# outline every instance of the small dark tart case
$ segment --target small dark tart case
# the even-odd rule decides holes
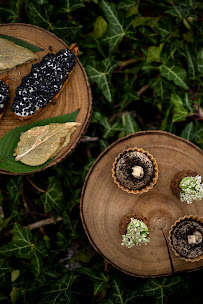
[[[178,256],[182,260],[186,261],[195,262],[200,261],[203,257],[203,217],[195,216],[191,215],[187,215],[178,219],[171,227],[169,234],[169,243],[172,249],[176,256]],[[189,243],[189,237],[191,241],[193,236],[196,236],[197,240],[196,243]]]
[[[130,148],[124,151],[118,155],[113,164],[112,172],[112,176],[117,186],[123,190],[133,194],[141,194],[148,191],[153,188],[153,186],[157,183],[158,175],[158,166],[155,159],[154,158],[148,151],[145,151],[141,148],[133,147],[135,148]],[[130,162],[132,162],[131,167],[130,169],[128,164],[126,167],[126,175],[124,178],[125,180],[123,184],[121,180],[119,180],[118,173],[118,169],[119,163],[122,158],[126,158],[129,154],[131,158]],[[131,176],[132,174],[133,167],[137,165],[143,167],[144,172],[144,176],[141,178],[136,178]],[[143,156],[143,160],[145,158],[150,162],[153,169],[152,170],[150,178],[149,179],[147,165],[145,166],[144,162],[140,162],[139,156]],[[138,152],[138,159],[135,155],[135,157],[134,161],[132,156],[130,155],[134,153],[134,152]],[[131,184],[128,188],[127,184],[129,179],[129,184]],[[144,180],[144,179],[146,179],[146,184]],[[133,188],[131,185],[134,184]]]

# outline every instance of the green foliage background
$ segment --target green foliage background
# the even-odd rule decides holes
[[[86,175],[97,156],[111,143],[123,136],[142,130],[156,129],[168,131],[191,141],[202,148],[203,144],[203,120],[201,80],[203,72],[203,50],[201,46],[202,29],[201,25],[202,15],[202,5],[200,1],[192,0],[147,0],[143,1],[135,0],[108,1],[92,0],[60,0],[56,1],[40,0],[27,0],[7,1],[0,1],[0,23],[19,22],[33,24],[44,28],[54,33],[68,43],[77,42],[80,48],[80,59],[88,75],[92,90],[93,100],[93,110],[91,123],[86,134],[73,153],[59,165],[43,172],[27,176],[0,176],[0,303],[50,303],[103,303],[107,304],[154,303],[202,303],[200,271],[192,273],[182,273],[168,277],[143,279],[130,277],[112,268],[107,273],[104,269],[104,261],[91,247],[84,232],[79,215],[79,204],[81,189]],[[39,229],[22,228],[49,217],[54,217],[56,223]]]

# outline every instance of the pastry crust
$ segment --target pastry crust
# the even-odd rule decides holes
[[[141,194],[148,191],[153,188],[153,186],[157,183],[158,177],[158,166],[155,159],[154,158],[148,151],[144,151],[143,149],[134,147],[135,148],[130,148],[126,150],[125,150],[121,153],[118,156],[115,160],[113,164],[112,172],[112,176],[115,184],[124,191],[127,191],[128,193],[137,194]],[[122,184],[119,180],[116,173],[117,165],[118,161],[120,160],[122,156],[124,156],[130,152],[138,152],[143,154],[143,156],[147,157],[153,166],[153,173],[148,183],[143,187],[139,189],[131,189]],[[139,182],[140,184],[140,180],[138,180]]]
[[[200,255],[196,257],[191,258],[186,256],[184,256],[178,252],[177,248],[174,247],[173,240],[173,236],[175,229],[178,229],[178,225],[179,225],[185,221],[186,220],[193,222],[192,221],[199,223],[199,225],[203,225],[203,218],[198,216],[198,215],[187,215],[183,217],[182,217],[175,221],[175,222],[171,227],[170,232],[169,230],[169,235],[168,240],[169,238],[169,243],[175,255],[181,259],[187,262],[195,262],[200,261],[203,257],[202,249],[200,252]],[[183,246],[183,243],[179,241],[178,243]],[[185,248],[187,249],[188,245],[186,243]],[[202,242],[201,245],[202,247]],[[196,247],[192,248],[193,249]],[[192,247],[191,245],[190,247]]]

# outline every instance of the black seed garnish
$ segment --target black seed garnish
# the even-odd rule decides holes
[[[9,98],[9,92],[8,88],[9,88],[4,82],[0,80],[0,114],[2,113],[5,105]]]
[[[49,53],[42,58],[41,62],[37,63],[33,65],[29,74],[22,78],[21,84],[17,87],[16,91],[16,95],[14,99],[10,110],[18,116],[25,117],[33,114],[40,108],[44,107],[53,100],[54,96],[59,93],[64,83],[67,79],[71,71],[76,63],[76,57],[72,50],[64,49],[55,54]]]

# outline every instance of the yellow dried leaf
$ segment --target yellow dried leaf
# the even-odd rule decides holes
[[[20,140],[18,143],[14,156],[16,156],[15,160],[23,163],[27,165],[33,166],[40,165],[44,163],[48,160],[52,158],[63,148],[69,143],[71,134],[75,131],[76,127],[81,123],[73,122],[68,123],[52,123],[48,125],[36,127],[32,128],[25,132],[21,134]]]
[[[17,66],[34,59],[38,58],[36,54],[26,48],[17,45],[11,41],[9,41],[5,39],[0,38],[0,72],[9,70]]]

